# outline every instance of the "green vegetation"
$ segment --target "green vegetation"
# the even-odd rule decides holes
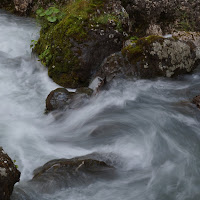
[[[31,40],[31,43],[30,48],[34,48],[38,41],[34,40]]]
[[[18,167],[19,166],[15,164],[16,162],[16,160],[13,160],[13,162],[15,166],[17,169]]]
[[[133,44],[128,46],[123,49],[122,48],[122,52],[123,56],[127,57],[129,61],[133,64],[137,63],[139,61],[143,61],[141,60],[145,59],[144,52],[146,49],[150,48],[150,46],[153,42],[157,41],[162,42],[164,40],[163,37],[157,36],[151,35],[153,36],[150,36],[138,39],[133,42]]]
[[[42,8],[38,9],[36,12],[36,18],[39,23],[40,24],[41,24],[43,28],[47,28],[50,24],[51,25],[50,23],[58,22],[59,21],[64,17],[64,13],[59,10],[58,8],[54,7],[50,7],[46,10]]]
[[[179,19],[177,26],[178,30],[185,31],[194,31],[195,23],[193,20],[191,23],[188,13],[181,11],[179,13],[180,16]]]
[[[117,16],[114,14],[110,14],[106,13],[106,14],[101,15],[95,18],[94,17],[94,21],[98,24],[106,25],[110,23],[114,25],[116,25],[117,30],[121,32],[123,31],[122,28],[122,24],[120,18],[119,20],[119,16]]]
[[[91,26],[98,15],[96,11],[102,9],[104,5],[104,1],[100,0],[75,0],[66,5],[62,10],[64,14],[62,18],[54,22],[50,22],[48,20],[49,15],[57,16],[59,10],[49,11],[47,12],[43,10],[38,11],[39,18],[41,18],[42,28],[40,33],[40,37],[38,41],[35,45],[34,50],[39,56],[39,58],[42,62],[42,63],[48,67],[48,73],[51,78],[58,84],[62,86],[67,87],[87,86],[88,82],[87,83],[81,73],[80,65],[81,59],[80,61],[79,57],[82,53],[80,48],[76,47],[76,50],[74,50],[76,44],[82,43],[87,39],[88,35],[88,31],[90,30]],[[47,23],[51,23],[49,26],[43,25]]]
[[[137,36],[133,36],[129,38],[131,39],[130,40],[134,42],[135,41],[139,39]]]

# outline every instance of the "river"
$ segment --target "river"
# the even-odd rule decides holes
[[[115,81],[110,89],[92,98],[88,104],[82,108],[65,114],[61,119],[56,119],[52,114],[44,115],[45,100],[50,91],[58,87],[47,75],[47,71],[31,53],[30,44],[32,39],[38,40],[39,29],[33,20],[10,15],[0,10],[0,134],[0,144],[16,163],[21,173],[21,180],[16,185],[12,200],[136,200],[200,200],[200,122],[200,111],[189,102],[194,96],[200,93],[200,69],[196,69],[193,74],[182,76],[175,79],[165,79],[128,81],[120,80]],[[111,160],[118,173],[117,179],[109,180],[100,180],[88,185],[83,185],[63,189],[52,194],[39,194],[31,189],[28,182],[33,176],[33,170],[50,160],[58,158],[71,158],[88,154],[96,151]]]

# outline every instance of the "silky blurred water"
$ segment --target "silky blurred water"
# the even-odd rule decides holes
[[[0,144],[13,160],[17,160],[17,164],[21,173],[21,181],[16,186],[14,194],[21,193],[13,196],[12,200],[99,200],[200,200],[200,127],[199,123],[200,117],[200,111],[189,101],[196,95],[200,94],[200,74],[198,68],[193,74],[182,76],[176,79],[165,79],[129,81],[117,80],[108,91],[104,91],[90,100],[89,104],[80,109],[67,112],[58,120],[52,114],[44,115],[45,100],[50,91],[59,87],[48,78],[46,70],[31,53],[30,44],[32,39],[38,40],[39,29],[33,20],[12,16],[0,10],[0,135]],[[97,181],[91,184],[63,189],[52,194],[40,194],[30,188],[28,180],[32,178],[34,169],[55,158],[70,158],[84,155],[97,152],[112,161],[119,175],[113,180]]]

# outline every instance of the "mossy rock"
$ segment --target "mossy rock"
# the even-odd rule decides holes
[[[92,74],[97,70],[104,58],[113,53],[120,50],[122,48],[123,42],[127,37],[128,25],[128,15],[120,4],[120,2],[116,2],[112,0],[77,0],[69,2],[63,9],[65,16],[59,23],[51,24],[47,28],[41,28],[40,37],[34,49],[34,50],[39,56],[42,63],[48,67],[48,74],[56,83],[64,87],[68,87],[75,88],[88,86]]]
[[[198,50],[192,42],[186,42],[182,41],[172,38],[166,38],[158,36],[148,36],[150,37],[141,38],[132,42],[132,44],[125,47],[119,52],[111,55],[105,59],[101,66],[100,70],[94,75],[105,79],[109,83],[113,78],[120,77],[127,78],[131,77],[144,78],[146,79],[160,77],[171,77],[190,72],[199,65],[200,61]]]

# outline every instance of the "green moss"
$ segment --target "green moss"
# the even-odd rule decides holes
[[[88,35],[88,31],[91,25],[94,21],[94,15],[96,18],[96,10],[102,8],[105,1],[99,0],[75,0],[66,5],[61,11],[65,13],[65,17],[59,22],[50,26],[41,28],[40,37],[34,48],[34,52],[38,54],[40,59],[42,63],[48,67],[48,73],[51,78],[58,84],[65,87],[70,87],[85,86],[89,83],[83,79],[81,76],[80,62],[79,57],[82,53],[80,49],[76,46],[76,50],[73,49],[75,45],[82,42],[86,40]]]
[[[120,19],[118,18],[120,17],[113,14],[111,14],[105,13],[107,14],[103,14],[95,18],[94,17],[94,21],[98,24],[106,25],[110,23],[115,24],[118,31],[122,32],[122,24]]]
[[[185,12],[187,11],[179,10],[178,15],[179,15],[177,26],[176,28],[181,31],[194,31],[195,29],[195,23],[193,20],[192,22],[189,16],[189,13]]]
[[[158,41],[162,42],[164,40],[163,37],[157,36],[151,35],[153,36],[150,36],[138,39],[133,42],[133,44],[126,47],[122,49],[122,55],[128,59],[132,64],[136,64],[136,63],[145,59],[145,50],[150,48],[150,46],[153,42]]]

